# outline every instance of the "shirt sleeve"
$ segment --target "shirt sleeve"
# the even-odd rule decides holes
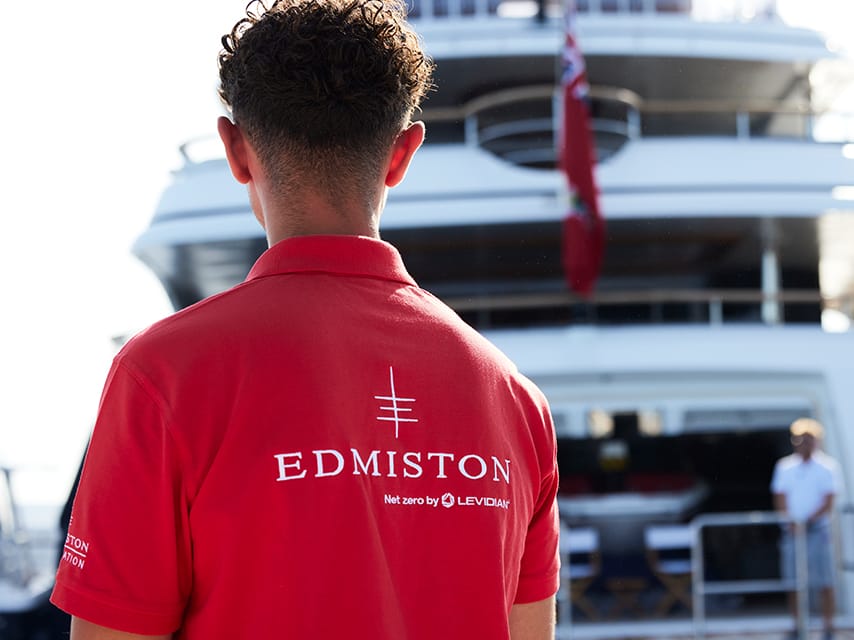
[[[86,458],[51,601],[66,612],[99,625],[126,632],[153,635],[173,633],[179,626],[191,584],[191,559],[187,501],[181,478],[182,463],[167,427],[166,408],[151,385],[117,359],[107,379],[98,416]]]
[[[557,498],[559,482],[556,439],[553,425],[547,404],[542,398],[541,421],[544,422],[545,445],[542,452],[540,490],[527,533],[515,603],[520,604],[540,601],[554,595],[559,588],[560,574],[559,541],[559,516]]]
[[[547,483],[538,508],[529,527],[515,602],[516,604],[536,602],[552,596],[556,593],[559,587],[559,521],[556,497],[557,481],[557,474],[553,474],[555,492],[552,492],[552,482]]]
[[[784,481],[780,461],[775,464],[770,487],[772,494],[778,494],[785,493]]]

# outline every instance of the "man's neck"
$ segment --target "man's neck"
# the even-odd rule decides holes
[[[318,220],[311,220],[312,224],[304,225],[287,224],[268,226],[267,231],[268,244],[271,246],[282,240],[295,237],[314,235],[339,235],[362,236],[379,239],[379,231],[368,224],[348,224],[340,222],[327,225],[317,224]]]
[[[366,206],[360,206],[352,202],[345,202],[338,205],[329,202],[312,194],[305,194],[298,200],[293,200],[282,206],[273,206],[265,209],[265,225],[269,246],[282,240],[293,237],[312,235],[349,235],[379,238],[379,214]]]

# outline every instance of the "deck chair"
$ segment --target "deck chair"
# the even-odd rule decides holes
[[[561,571],[561,590],[569,600],[569,607],[575,606],[589,619],[594,620],[600,618],[596,609],[587,597],[587,591],[600,573],[601,567],[601,557],[599,545],[599,532],[593,528],[570,528],[562,524],[560,537]]]
[[[690,525],[651,525],[644,530],[645,550],[648,563],[652,572],[664,586],[665,591],[656,607],[656,615],[665,616],[676,604],[681,603],[690,610],[692,606],[691,590],[692,586],[692,568],[691,555],[693,540],[693,533]]]

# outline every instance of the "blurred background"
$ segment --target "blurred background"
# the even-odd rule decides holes
[[[113,337],[137,330],[172,311],[159,282],[129,251],[135,238],[147,226],[172,169],[180,167],[179,145],[193,137],[214,134],[216,117],[222,113],[216,92],[219,39],[243,12],[243,0],[172,2],[157,0],[139,4],[90,2],[4,3],[0,11],[6,30],[7,53],[0,62],[6,86],[2,108],[4,135],[0,194],[3,209],[0,245],[5,295],[0,356],[0,462],[20,468],[16,486],[21,501],[51,504],[64,500],[94,419],[103,380],[115,349]]]
[[[6,48],[0,67],[5,85],[0,109],[3,127],[0,175],[0,258],[4,275],[0,363],[0,467],[14,468],[14,493],[27,525],[38,529],[54,526],[70,489],[96,415],[101,387],[118,344],[126,337],[174,310],[161,282],[131,252],[131,246],[148,227],[163,193],[185,161],[178,148],[187,141],[215,136],[215,120],[223,111],[216,94],[219,39],[243,13],[245,0],[150,0],[144,3],[48,2],[1,6]],[[820,31],[831,49],[845,58],[854,47],[854,4],[849,0],[777,0],[775,20]],[[642,410],[629,413],[589,413],[583,430],[569,409],[565,424],[557,410],[558,427],[580,454],[618,468],[626,452],[612,441],[602,448],[596,438],[645,429]],[[817,139],[854,139],[854,77],[833,67],[825,78],[813,77],[815,87],[832,87],[833,103],[821,105],[848,115],[821,117],[812,132]],[[697,0],[691,4],[698,22],[730,19],[751,2],[743,0]],[[434,23],[430,27],[436,52],[445,53],[465,42],[466,31],[444,31]],[[510,338],[501,348],[518,349],[520,364],[536,368],[536,344],[517,345]],[[437,102],[433,138],[457,135]],[[826,330],[848,331],[849,319],[829,314],[821,319]],[[590,0],[586,24],[595,41],[600,17],[591,8],[609,4]],[[406,225],[393,218],[390,233],[407,243]],[[698,459],[726,449],[704,449],[699,437],[684,446],[696,446]],[[600,72],[610,63],[601,50],[592,59]],[[667,429],[660,414],[648,429],[656,435]],[[718,415],[697,420],[717,420],[715,428],[737,428]],[[512,50],[521,34],[500,38],[506,50]],[[418,162],[442,164],[441,150],[432,159],[425,153]],[[838,190],[837,201],[854,200],[854,194]],[[417,196],[420,187],[416,174],[409,186]],[[559,30],[553,30],[555,55],[560,45]],[[638,354],[652,363],[661,353]],[[611,274],[611,286],[621,286],[620,275]],[[603,105],[611,97],[601,93],[594,97]],[[765,499],[764,479],[755,486]],[[604,28],[597,43],[608,46]],[[582,339],[572,347],[584,356]],[[231,184],[228,198],[241,198]],[[773,437],[785,444],[785,429]],[[748,338],[732,348],[752,346]],[[664,30],[663,43],[676,40]],[[767,441],[760,439],[753,444],[758,451]],[[851,144],[842,151],[854,158]],[[551,58],[542,67],[551,74]],[[462,309],[476,320],[478,312]],[[822,95],[808,96],[820,104]]]
[[[7,54],[0,62],[6,86],[2,108],[4,127],[0,191],[3,209],[0,243],[5,300],[0,348],[0,462],[22,468],[18,489],[22,500],[49,503],[60,502],[73,475],[93,420],[102,383],[116,346],[112,338],[135,331],[172,311],[168,299],[154,275],[131,254],[131,245],[149,222],[172,170],[181,167],[180,145],[192,139],[215,135],[215,119],[223,113],[216,93],[219,41],[245,7],[243,0],[151,0],[143,4],[112,4],[84,1],[2,5],[0,15],[7,26]],[[844,0],[782,0],[777,3],[782,20],[820,30],[839,46],[854,46],[854,5]],[[854,103],[853,86],[840,96],[840,108]],[[722,0],[708,4],[725,11],[730,3]],[[25,477],[23,468],[30,468],[38,480]],[[850,119],[835,125],[851,128]]]

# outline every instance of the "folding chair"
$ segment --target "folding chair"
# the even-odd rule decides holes
[[[566,595],[568,586],[569,606],[576,606],[589,619],[593,620],[598,619],[599,615],[596,609],[587,597],[586,593],[600,573],[601,567],[601,557],[599,545],[599,532],[593,528],[570,528],[561,525],[560,550],[562,563],[561,570],[562,591]]]
[[[656,608],[656,615],[665,616],[675,604],[682,603],[690,610],[692,606],[691,590],[692,586],[692,569],[691,554],[693,542],[693,534],[690,525],[653,525],[646,528],[644,533],[646,557],[652,572],[666,589]]]

